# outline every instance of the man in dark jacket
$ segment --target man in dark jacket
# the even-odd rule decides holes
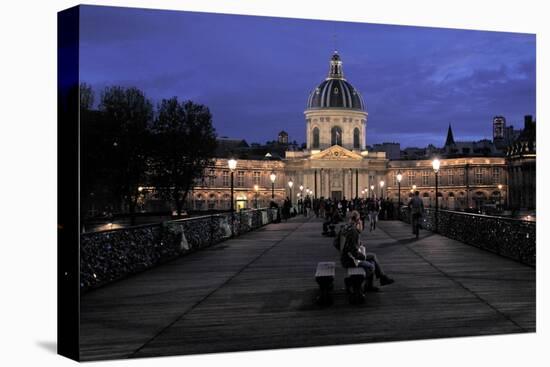
[[[375,275],[380,281],[381,286],[392,284],[395,281],[384,273],[377,258],[376,254],[372,253],[367,253],[365,249],[360,242],[360,233],[362,228],[359,213],[355,210],[351,216],[349,224],[343,229],[346,239],[342,250],[341,251],[341,263],[344,268],[357,267],[361,267],[365,270],[367,282],[365,289],[367,291],[378,291],[378,288],[373,285],[373,275]]]
[[[419,196],[419,191],[415,191],[414,197],[409,201],[408,206],[410,210],[411,214],[411,221],[413,233],[418,239],[419,237],[420,221],[422,217],[424,210],[423,200]]]

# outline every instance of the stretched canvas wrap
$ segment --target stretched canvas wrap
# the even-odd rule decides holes
[[[535,190],[536,165],[535,34],[528,34],[95,6],[78,6],[58,13],[59,209],[58,288],[59,354],[83,361],[468,336],[535,332],[536,225]]]

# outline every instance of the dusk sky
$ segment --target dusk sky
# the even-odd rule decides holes
[[[536,35],[322,21],[107,7],[82,6],[81,10],[80,57],[80,79],[94,87],[97,102],[105,86],[118,85],[139,87],[155,103],[174,96],[206,105],[210,108],[217,135],[245,139],[250,143],[276,139],[279,130],[288,131],[291,140],[305,142],[304,111],[309,93],[327,76],[330,57],[336,46],[342,58],[345,78],[362,94],[368,111],[367,143],[400,142],[402,147],[432,144],[442,147],[450,122],[457,141],[492,138],[492,116],[502,115],[517,128],[523,127],[523,115],[530,114],[536,118],[535,100],[536,82],[535,67]]]

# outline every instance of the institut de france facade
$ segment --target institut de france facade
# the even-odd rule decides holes
[[[341,57],[336,51],[331,57],[328,75],[309,95],[305,112],[306,149],[287,151],[281,159],[241,159],[236,155],[237,166],[234,170],[234,199],[236,208],[267,206],[273,195],[275,201],[281,203],[287,195],[295,203],[299,197],[309,195],[316,198],[350,199],[376,195],[390,198],[396,204],[399,193],[397,175],[401,173],[400,193],[402,202],[407,200],[413,189],[419,191],[427,206],[433,205],[435,196],[435,176],[431,160],[389,160],[384,152],[367,151],[368,111],[361,95],[345,78]],[[461,209],[480,206],[485,203],[506,203],[508,188],[506,157],[486,157],[440,158],[441,166],[439,173],[439,201],[442,208]],[[217,158],[213,166],[208,168],[204,178],[194,189],[190,197],[189,206],[196,210],[217,209],[228,209],[230,205],[230,172],[227,158]],[[271,179],[272,173],[275,178],[273,185]],[[292,187],[287,184],[292,180]]]

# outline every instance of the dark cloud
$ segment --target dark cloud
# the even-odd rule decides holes
[[[385,141],[400,141],[403,146],[432,144],[441,145],[444,140],[448,124],[452,123],[456,139],[491,137],[491,120],[494,115],[505,115],[510,122],[520,126],[523,114],[535,114],[535,35],[319,21],[103,7],[83,7],[81,19],[81,78],[99,90],[108,85],[116,84],[137,86],[155,101],[173,96],[206,104],[212,111],[216,128],[219,134],[261,142],[273,139],[281,129],[288,131],[291,139],[302,141],[306,138],[303,112],[309,92],[326,77],[329,58],[335,44],[343,56],[345,77],[363,94],[369,112],[367,139],[369,144]]]

